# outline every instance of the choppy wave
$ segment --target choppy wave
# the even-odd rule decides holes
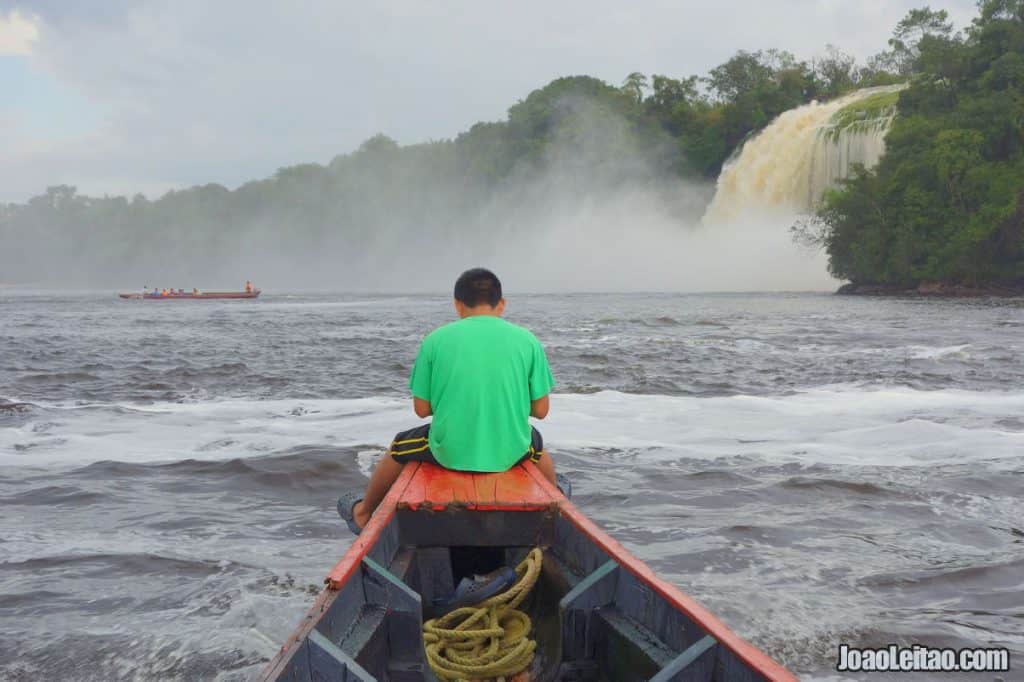
[[[937,302],[856,300],[817,296],[607,296],[513,298],[514,320],[532,328],[546,345],[559,383],[549,418],[539,424],[560,468],[573,476],[577,504],[661,574],[694,596],[734,628],[810,680],[829,677],[838,641],[875,647],[892,641],[957,647],[995,644],[1024,657],[1022,559],[1024,480],[1024,306],[1015,301]],[[447,297],[280,297],[249,305],[178,307],[127,305],[85,297],[70,311],[63,299],[36,297],[7,304],[0,367],[0,679],[247,679],[276,651],[351,538],[336,516],[333,503],[340,491],[360,487],[393,433],[416,423],[404,387],[418,339],[451,312]]]

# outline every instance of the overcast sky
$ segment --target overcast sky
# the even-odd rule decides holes
[[[922,0],[695,0],[691,2],[660,0],[519,0],[515,2],[394,0],[264,2],[260,0],[107,0],[94,2],[0,0],[0,201],[21,201],[53,184],[69,183],[88,193],[158,195],[171,188],[217,181],[232,188],[245,180],[268,176],[281,166],[310,161],[324,163],[380,131],[404,144],[453,136],[478,121],[503,119],[508,106],[558,76],[589,74],[617,84],[631,70],[677,76],[703,74],[739,49],[782,48],[809,59],[830,43],[861,58],[882,50],[895,23]],[[943,4],[959,28],[974,14],[974,0],[948,0]]]

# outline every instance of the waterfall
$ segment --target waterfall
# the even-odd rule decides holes
[[[704,223],[721,223],[748,213],[775,209],[789,213],[808,212],[819,201],[825,190],[849,175],[852,164],[859,163],[870,168],[876,164],[884,152],[884,139],[894,117],[896,99],[904,84],[863,89],[826,103],[813,102],[781,114],[762,131],[744,144],[739,152],[723,168],[718,179],[715,196],[704,217]]]

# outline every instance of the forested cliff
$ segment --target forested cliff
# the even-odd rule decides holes
[[[292,166],[232,190],[215,183],[171,192],[157,199],[81,195],[71,186],[54,186],[24,203],[0,205],[0,283],[135,286],[144,284],[206,285],[214,272],[231,279],[294,273],[301,284],[350,285],[380,271],[382,261],[406,268],[428,268],[439,243],[471,260],[540,236],[536,228],[557,211],[617,193],[650,195],[684,227],[696,224],[710,198],[710,182],[747,138],[786,111],[815,100],[827,100],[860,88],[906,82],[882,162],[875,170],[857,170],[852,179],[823,198],[815,220],[801,225],[799,237],[826,248],[834,275],[862,284],[915,285],[920,282],[1015,282],[1024,276],[1022,237],[1024,39],[1023,0],[984,0],[974,23],[963,34],[954,34],[943,11],[913,10],[895,29],[887,50],[861,64],[829,45],[823,57],[804,61],[783,50],[740,52],[702,77],[632,73],[615,86],[588,76],[559,78],[512,105],[505,120],[477,124],[454,138],[404,146],[381,134],[327,162]]]
[[[825,194],[812,237],[827,248],[832,273],[866,292],[914,287],[940,292],[962,287],[980,292],[1019,291],[1024,283],[1024,3],[1019,0],[987,0],[979,3],[979,15],[965,32],[955,35],[941,21],[920,39],[914,57],[914,74],[909,87],[900,93],[897,116],[886,139],[886,154],[873,171],[860,170],[842,187]]]

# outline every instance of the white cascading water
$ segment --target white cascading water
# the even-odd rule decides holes
[[[739,153],[725,165],[718,179],[716,193],[704,217],[704,223],[724,223],[749,213],[770,210],[800,213],[809,211],[819,201],[825,190],[849,175],[852,164],[858,163],[870,168],[876,164],[885,150],[884,139],[895,114],[893,106],[883,110],[881,116],[870,118],[855,118],[838,126],[832,119],[845,107],[877,94],[896,92],[905,86],[898,85],[863,89],[827,103],[813,102],[781,114],[766,128],[744,144]]]

